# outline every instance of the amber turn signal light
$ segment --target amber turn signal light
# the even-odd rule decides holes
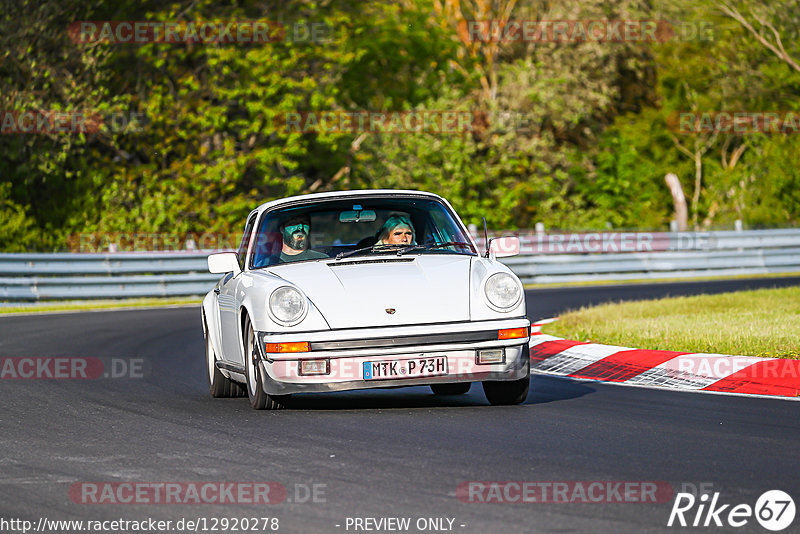
[[[284,343],[265,343],[265,352],[270,353],[287,353],[310,352],[310,342],[286,342]]]
[[[514,339],[523,338],[529,337],[529,327],[523,327],[521,328],[516,328],[504,329],[498,330],[498,340]]]

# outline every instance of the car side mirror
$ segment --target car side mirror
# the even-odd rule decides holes
[[[489,250],[492,257],[498,258],[514,256],[520,254],[520,241],[518,237],[513,236],[494,238],[490,240]]]
[[[209,255],[207,259],[209,271],[214,274],[222,274],[232,272],[236,275],[241,271],[236,253],[230,252],[222,252]]]

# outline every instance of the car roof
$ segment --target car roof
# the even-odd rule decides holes
[[[447,202],[443,197],[429,192],[417,190],[381,189],[365,189],[363,190],[350,190],[316,193],[288,197],[274,200],[261,204],[255,211],[259,212],[286,204],[294,203],[300,201],[311,201],[319,199],[327,199],[349,197],[383,195],[392,196],[390,195],[406,196],[410,195],[427,197],[437,199]]]

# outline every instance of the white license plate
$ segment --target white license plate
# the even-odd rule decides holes
[[[379,380],[413,378],[447,375],[448,371],[447,356],[435,356],[423,357],[421,356],[417,358],[363,362],[363,376],[364,380]]]

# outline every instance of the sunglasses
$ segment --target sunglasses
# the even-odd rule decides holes
[[[287,225],[284,230],[290,234],[301,231],[301,229],[304,233],[308,234],[310,230],[310,224],[297,224],[293,225]]]

